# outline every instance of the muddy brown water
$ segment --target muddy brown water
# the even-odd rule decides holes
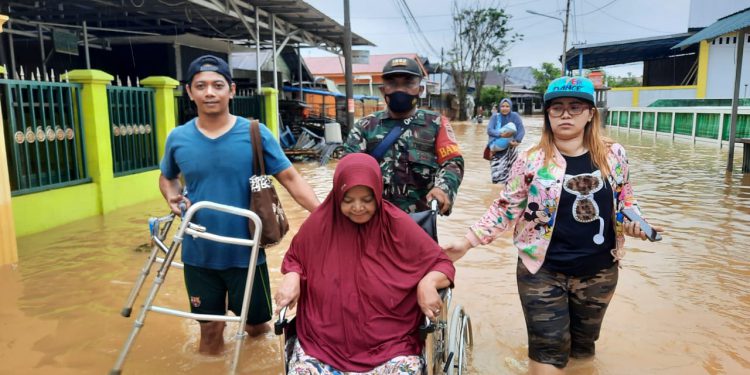
[[[724,177],[726,150],[712,144],[653,137],[651,133],[613,129],[608,134],[626,146],[632,166],[631,177],[642,206],[651,221],[668,227],[663,242],[651,243],[629,239],[616,293],[605,320],[595,359],[570,363],[569,374],[750,374],[750,196],[750,177]],[[152,201],[59,227],[37,235],[19,238],[19,264],[0,267],[0,374],[102,374],[109,371],[134,321],[118,314],[147,254],[147,217],[164,215],[166,206],[162,201]],[[527,368],[525,327],[515,284],[516,255],[508,233],[489,246],[474,248],[458,264],[454,301],[463,305],[472,317],[475,341],[469,373],[479,374],[524,374]],[[229,366],[232,346],[228,344],[225,356],[207,357],[196,354],[198,331],[197,322],[151,313],[123,368],[129,374],[188,374],[225,373]],[[485,143],[484,127],[471,124],[455,124],[456,133],[466,158],[466,174],[453,215],[438,220],[441,242],[463,235],[468,225],[480,217],[500,190],[489,182],[488,164],[480,156]],[[246,342],[239,370],[246,374],[277,374],[282,372],[277,339],[270,333],[264,337]],[[293,228],[282,244],[267,251],[273,287],[280,281],[279,267],[286,245],[307,214],[281,190]],[[181,272],[173,269],[157,299],[157,305],[188,308]],[[322,200],[330,187],[334,163],[322,168],[314,163],[296,163]],[[529,133],[521,147],[526,149],[539,138],[541,118],[525,118]],[[736,163],[738,170],[742,151],[738,148]],[[225,337],[231,341],[232,333],[228,328]],[[142,292],[135,310],[146,293]]]

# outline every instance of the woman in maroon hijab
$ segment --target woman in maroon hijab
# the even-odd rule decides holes
[[[382,199],[382,177],[377,161],[366,153],[349,154],[340,161],[334,174],[333,188],[324,202],[310,215],[292,241],[281,268],[284,277],[275,297],[278,307],[298,305],[296,322],[298,338],[289,366],[289,374],[323,374],[336,372],[417,373],[423,365],[421,355],[423,343],[419,340],[418,327],[424,316],[435,318],[442,304],[436,289],[451,286],[455,273],[453,265],[437,244],[405,213],[389,202]]]

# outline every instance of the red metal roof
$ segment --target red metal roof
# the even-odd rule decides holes
[[[344,60],[342,56],[331,56],[329,57],[304,57],[304,62],[312,74],[316,76],[335,76],[344,74]],[[419,64],[423,72],[423,76],[427,76],[426,70],[418,58],[417,54],[413,53],[398,53],[394,54],[370,55],[369,60],[370,64],[353,64],[352,67],[354,75],[364,74],[379,75],[387,61],[396,57],[408,57],[416,60]]]

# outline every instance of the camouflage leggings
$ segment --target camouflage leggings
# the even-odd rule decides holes
[[[563,369],[567,364],[569,357],[578,358],[592,357],[595,353],[595,341],[598,339],[604,315],[616,287],[618,278],[618,268],[616,264],[591,276],[574,277],[541,268],[535,275],[529,272],[519,259],[517,267],[517,284],[526,322],[528,337],[528,354],[530,359],[541,363],[550,364]]]

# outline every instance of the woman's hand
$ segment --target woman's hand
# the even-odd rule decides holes
[[[646,240],[647,236],[645,232],[641,230],[640,225],[636,222],[631,221],[626,218],[623,224],[624,228],[624,234],[629,236],[642,239],[642,240]],[[654,226],[650,226],[658,233],[664,232],[664,228],[660,226]]]
[[[463,238],[456,240],[451,243],[441,246],[443,251],[451,260],[451,261],[455,262],[465,255],[465,254],[472,246],[469,240],[464,237]]]
[[[509,138],[515,135],[515,133],[510,131],[508,131],[500,134],[500,137],[505,138]]]
[[[275,314],[278,314],[281,309],[286,306],[290,308],[295,306],[300,294],[300,275],[295,272],[289,272],[283,276],[281,284],[277,289],[277,291],[274,296],[274,299],[276,303],[276,307]]]
[[[439,273],[446,280],[448,279],[441,273],[434,271],[424,277],[419,283],[417,287],[417,293],[418,303],[423,314],[430,319],[435,319],[440,315],[440,311],[442,307],[442,301],[437,290],[438,290],[435,273]]]
[[[511,147],[516,147],[519,143],[519,142],[515,140],[511,140],[509,143]]]

